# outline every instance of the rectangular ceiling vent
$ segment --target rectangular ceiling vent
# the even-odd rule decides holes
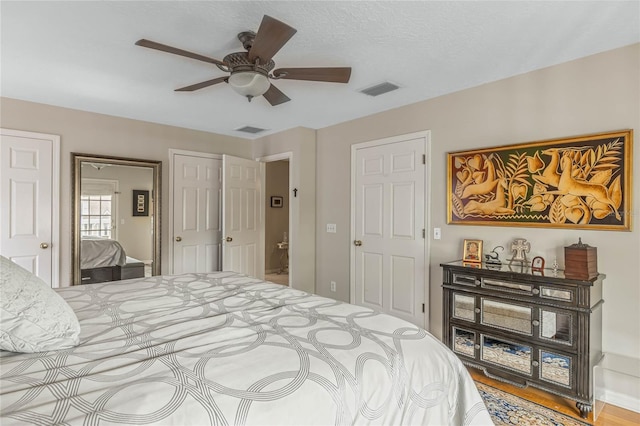
[[[382,83],[371,86],[360,90],[360,93],[363,93],[369,96],[377,96],[396,90],[400,88],[400,86],[387,81]]]
[[[249,133],[252,134],[256,134],[265,131],[266,129],[259,128],[251,126],[245,126],[234,130],[241,132]]]

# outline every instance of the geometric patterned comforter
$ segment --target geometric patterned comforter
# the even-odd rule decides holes
[[[81,324],[80,345],[72,349],[32,354],[0,353],[0,424],[50,424],[107,425],[111,424],[236,425],[432,424],[436,425],[491,424],[490,418],[471,378],[456,356],[428,332],[405,321],[364,308],[233,273],[222,272],[207,274],[185,274],[62,288],[57,291],[75,311]]]

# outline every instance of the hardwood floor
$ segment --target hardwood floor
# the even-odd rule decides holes
[[[268,281],[278,284],[284,285],[288,285],[289,283],[289,277],[287,273],[282,273],[284,274],[265,274],[265,280]]]
[[[469,371],[474,380],[478,381],[513,394],[528,400],[547,407],[580,420],[585,420],[580,418],[579,411],[576,409],[574,401],[545,392],[532,387],[520,388],[488,378],[480,371],[469,367]],[[594,426],[635,426],[640,424],[640,414],[618,407],[606,403],[596,421]],[[593,425],[593,414],[591,413],[587,421]]]

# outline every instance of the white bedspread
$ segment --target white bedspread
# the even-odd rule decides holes
[[[402,320],[367,309],[231,273],[220,273],[157,277],[71,287],[58,290],[76,311],[82,328],[80,345],[74,349],[37,354],[0,353],[0,422],[3,426],[29,423],[106,425],[111,424],[235,425],[290,425],[403,424],[442,425],[491,424],[490,417],[467,371],[453,353],[424,330]]]
[[[110,239],[84,237],[81,241],[81,269],[85,269],[114,266],[118,265],[123,266],[126,262],[126,252],[118,241]]]

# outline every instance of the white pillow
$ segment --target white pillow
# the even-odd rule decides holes
[[[71,348],[79,343],[80,325],[74,312],[64,299],[38,277],[6,258],[0,255],[0,349],[15,352],[30,353]]]

